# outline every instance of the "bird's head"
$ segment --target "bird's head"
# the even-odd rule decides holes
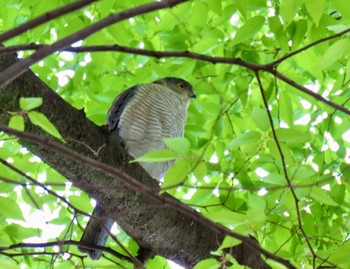
[[[187,98],[185,99],[196,98],[196,94],[194,93],[192,85],[188,82],[180,78],[168,77],[152,82],[155,83],[160,84],[165,86],[169,88],[180,95],[181,96]]]

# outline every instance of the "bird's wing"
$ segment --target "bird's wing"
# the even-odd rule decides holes
[[[138,88],[138,86],[134,86],[126,90],[119,95],[117,96],[108,112],[107,122],[109,130],[110,131],[112,131],[116,129],[118,125],[120,118],[120,117],[128,102],[131,100]]]

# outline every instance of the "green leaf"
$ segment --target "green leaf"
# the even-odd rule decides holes
[[[16,202],[16,201],[10,198],[0,197],[0,214],[1,216],[5,216],[6,218],[11,219],[24,220],[22,212]]]
[[[220,263],[219,261],[213,258],[209,258],[201,261],[195,265],[194,269],[216,269],[221,268]]]
[[[284,176],[278,173],[272,173],[263,178],[263,182],[265,182],[271,184],[282,186],[286,184],[286,180],[285,180]],[[271,146],[270,144],[269,146]],[[275,144],[274,145],[275,147]]]
[[[176,161],[176,162],[165,175],[164,180],[162,184],[162,188],[164,189],[172,186],[176,186],[184,182],[187,178],[190,171],[190,167],[187,160],[185,158],[181,158]]]
[[[300,45],[300,43],[304,40],[306,31],[307,31],[307,21],[305,20],[300,20],[295,23],[295,30],[293,34],[292,41],[292,50],[293,50],[297,49]]]
[[[231,41],[231,45],[235,45],[243,42],[250,39],[255,36],[256,33],[261,29],[264,24],[265,18],[261,16],[255,16],[249,20],[240,28],[238,30],[232,42]]]
[[[223,208],[219,209],[208,212],[209,213],[203,212],[203,213],[206,217],[211,219],[224,225],[230,225],[231,227],[235,227],[244,224],[248,222],[246,215],[234,212],[230,210]]]
[[[21,192],[21,196],[24,202],[25,202],[29,205],[30,205],[34,208],[35,206],[39,206],[37,207],[42,208],[44,202],[42,198],[41,198],[39,194],[37,194],[34,190],[30,189],[28,189],[22,188]]]
[[[260,230],[264,226],[266,219],[266,215],[264,210],[261,210],[256,208],[252,208],[247,210],[246,215],[249,220],[249,225],[250,225],[255,228],[253,229]]]
[[[348,81],[350,80],[350,57],[347,62],[346,69],[345,68],[346,72],[346,75],[345,80]]]
[[[317,26],[319,22],[324,10],[326,6],[326,0],[307,0],[305,1],[304,2],[305,6],[308,12]]]
[[[318,68],[323,69],[328,68],[342,57],[343,57],[346,52],[348,53],[350,44],[350,40],[348,39],[340,39],[334,43],[329,47],[328,48],[324,54],[323,58],[321,60],[320,67]]]
[[[207,1],[206,1],[210,9],[211,10],[220,16],[221,16],[222,12],[222,1],[213,0],[209,0]]]
[[[6,245],[10,245],[14,242],[13,241],[6,232],[4,232],[1,228],[0,230],[0,243],[2,246]],[[3,225],[5,225],[4,221],[2,220],[6,218],[1,218],[0,221],[4,222],[3,223]],[[2,263],[1,265],[3,265]]]
[[[267,131],[270,127],[270,126],[267,114],[266,109],[258,108],[254,107],[251,115],[253,120],[257,127],[261,129],[263,131]]]
[[[194,172],[195,177],[200,180],[202,180],[203,179],[206,174],[207,176],[207,166],[204,162],[200,162],[194,169],[193,174]]]
[[[345,244],[335,249],[333,253],[328,259],[331,263],[336,264],[337,266],[341,266],[340,268],[350,268],[347,266],[346,265],[350,265],[349,255],[350,251],[350,241],[347,241]],[[340,265],[343,265],[345,266],[343,266]]]
[[[331,197],[339,204],[343,203],[344,201],[345,196],[346,192],[345,185],[335,184],[337,185],[332,186],[331,189]]]
[[[268,22],[270,30],[273,32],[274,36],[274,37],[277,42],[276,46],[280,46],[283,50],[288,51],[289,48],[288,43],[288,38],[286,32],[283,27],[282,23],[280,21],[277,17],[270,17],[269,19],[268,17]]]
[[[230,148],[240,147],[241,146],[253,143],[256,143],[261,138],[261,134],[258,132],[252,131],[251,131],[241,134],[234,139],[229,145]]]
[[[10,224],[4,228],[4,230],[10,238],[11,238],[18,242],[28,238],[33,237],[38,235],[38,229],[24,227],[17,224]]]
[[[312,187],[310,196],[317,201],[326,205],[334,206],[338,206],[338,204],[330,197],[330,193],[325,190],[316,187]]]
[[[11,269],[18,269],[18,262],[16,260],[12,259],[6,260],[6,258],[2,258],[1,263],[2,268]],[[1,238],[1,234],[0,236]]]
[[[241,243],[241,241],[237,239],[230,236],[225,236],[225,237],[220,247],[220,249],[229,248],[233,247]]]
[[[332,3],[336,10],[340,12],[342,16],[343,19],[345,19],[349,20],[350,18],[350,14],[349,3],[347,1],[341,0],[332,0]]]
[[[42,98],[36,97],[21,97],[20,100],[20,108],[25,111],[29,111],[40,106],[42,103]]]
[[[261,197],[254,195],[250,195],[249,194],[247,203],[249,207],[253,209],[257,209],[263,211],[264,211],[266,207],[266,201]]]
[[[56,128],[45,115],[39,112],[34,111],[30,111],[28,114],[28,116],[32,124],[33,124],[40,127],[41,128],[46,132],[62,141],[64,141],[62,137]]]
[[[294,129],[290,129],[280,128],[281,129],[276,129],[276,133],[279,141],[293,144],[302,144],[310,140],[310,135],[308,132],[304,132],[306,133]]]
[[[279,101],[280,115],[281,117],[288,125],[290,128],[293,124],[293,114],[294,116],[293,108],[290,96],[289,95],[286,91],[281,91],[279,95]]]
[[[194,2],[193,5],[192,9],[193,11],[190,18],[191,24],[196,26],[199,27],[203,27],[206,25],[206,21],[208,12],[208,8],[207,4],[203,1],[199,2],[198,0],[198,2]]]
[[[167,161],[174,160],[178,157],[178,153],[175,152],[168,149],[163,149],[165,150],[160,150],[152,151],[134,160],[130,161],[131,163],[134,162],[162,162]]]
[[[297,11],[301,4],[301,1],[299,0],[283,0],[281,5],[280,6],[280,12],[282,17],[285,24],[285,27],[289,25],[293,20],[297,12]]]
[[[166,259],[160,256],[155,255],[152,259],[147,260],[146,267],[148,269],[158,268],[167,269],[171,269],[171,268],[168,263]]]
[[[9,127],[20,131],[24,131],[24,120],[22,115],[15,115],[13,116],[12,116],[10,120],[8,125]]]
[[[180,137],[182,138],[163,138],[163,140],[167,147],[172,150],[183,155],[185,155],[189,152],[191,145],[190,141],[186,138],[184,137]]]

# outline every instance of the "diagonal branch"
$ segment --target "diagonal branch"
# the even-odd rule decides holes
[[[8,134],[17,136],[21,139],[40,144],[68,157],[75,161],[103,172],[122,180],[123,184],[135,191],[145,194],[157,202],[165,206],[169,206],[177,211],[182,213],[199,221],[208,227],[210,227],[217,232],[222,234],[231,236],[242,241],[251,248],[263,254],[267,257],[284,265],[288,268],[295,268],[289,262],[269,252],[262,248],[252,239],[235,232],[225,227],[206,218],[193,209],[169,196],[162,195],[158,195],[158,192],[151,189],[147,186],[136,180],[130,176],[119,170],[93,159],[84,156],[69,149],[62,145],[39,136],[28,133],[15,130],[1,124],[0,125],[0,130],[5,132]]]
[[[299,84],[276,70],[271,70],[271,72],[268,72],[274,75],[281,80],[293,87],[313,97],[317,100],[322,102],[332,107],[349,115],[350,115],[350,110],[349,110],[343,106],[333,102],[328,99],[325,98],[321,95]]]
[[[38,26],[51,20],[69,13],[81,8],[98,0],[80,0],[75,2],[74,2],[61,7],[61,8],[56,9],[46,13],[34,19],[23,24],[8,31],[4,33],[0,34],[0,43],[2,43],[7,40],[11,38],[21,34],[29,30]]]
[[[287,167],[285,160],[284,154],[280,143],[275,129],[271,113],[269,109],[269,107],[268,103],[262,83],[258,72],[255,73],[257,79],[262,98],[268,117],[272,132],[273,137],[275,142],[280,156],[283,169],[284,177],[286,180],[290,190],[294,199],[298,222],[299,229],[300,229],[311,253],[312,253],[313,258],[314,260],[317,256],[303,227],[301,217],[299,204],[299,200],[296,193],[288,174]]]

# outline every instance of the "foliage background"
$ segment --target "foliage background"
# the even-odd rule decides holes
[[[32,67],[37,76],[76,108],[84,110],[88,118],[100,125],[104,124],[107,111],[115,96],[128,87],[168,76],[182,77],[192,83],[198,97],[190,106],[185,136],[190,143],[190,148],[183,140],[180,148],[170,145],[181,157],[165,178],[162,187],[183,202],[197,209],[207,217],[245,235],[254,234],[262,247],[302,268],[316,268],[320,266],[350,267],[349,253],[349,183],[350,141],[349,114],[340,111],[282,81],[268,72],[259,72],[261,87],[257,79],[257,71],[234,64],[214,64],[196,59],[175,57],[161,58],[109,51],[95,52],[88,53],[57,52]],[[282,1],[242,0],[236,1],[196,0],[183,3],[171,9],[166,9],[135,17],[106,28],[75,45],[80,46],[115,45],[158,51],[189,51],[216,57],[240,58],[246,62],[263,65],[273,62],[293,52],[298,52],[275,65],[278,71],[300,85],[307,87],[319,95],[348,109],[350,69],[349,52],[350,42],[348,33],[323,42],[318,41],[350,27],[350,14],[346,1],[286,0]],[[74,215],[72,209],[55,196],[35,185],[5,165],[0,165],[0,245],[5,246],[16,243],[65,239],[79,239],[87,219],[82,215]],[[22,44],[51,44],[109,15],[149,1],[112,1],[102,0],[80,10],[60,17],[5,42],[6,46]],[[88,196],[74,187],[64,178],[14,141],[3,134],[0,146],[0,157],[67,200],[82,211],[91,212],[93,207]],[[47,255],[33,254],[34,250],[2,251],[0,263],[9,268],[36,268],[50,263],[53,268],[118,266],[132,268],[131,264],[114,258],[93,262],[81,256],[72,245],[60,256],[58,248],[47,249]],[[36,1],[0,0],[0,32],[5,31],[71,1]],[[133,255],[137,253],[137,244],[120,229],[114,228],[118,238]],[[159,257],[148,263],[147,268],[161,268],[167,261]],[[219,262],[207,259],[195,268],[218,268]],[[9,114],[13,128],[22,121]],[[224,247],[236,244],[235,240],[228,238],[224,242]],[[110,241],[110,247],[122,252],[115,242]],[[26,57],[32,51],[22,51],[19,56]],[[306,49],[300,49],[314,42],[318,43]],[[27,112],[14,111],[17,117]],[[270,261],[274,269],[280,266]],[[33,219],[42,221],[34,224]]]

